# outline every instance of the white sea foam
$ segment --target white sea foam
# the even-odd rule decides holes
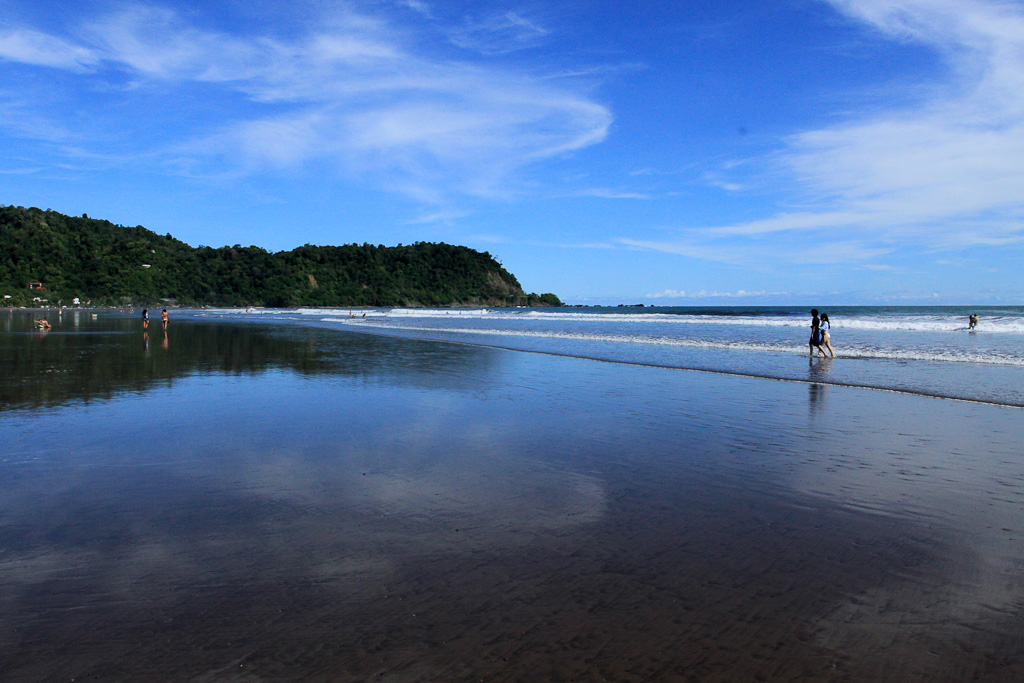
[[[322,322],[345,323],[359,327],[369,327],[384,330],[397,330],[458,336],[463,335],[475,337],[485,336],[515,338],[530,338],[575,341],[688,348],[780,353],[804,355],[808,353],[807,344],[779,343],[759,343],[736,340],[718,340],[682,337],[653,336],[624,334],[566,332],[554,330],[527,330],[488,328],[430,327],[419,325],[405,325],[360,319],[325,317]],[[903,361],[925,361],[1017,366],[1024,367],[1024,358],[988,352],[980,353],[957,349],[887,348],[847,347],[842,349],[839,355],[845,358],[884,359]]]
[[[535,309],[419,309],[352,307],[341,308],[251,309],[250,315],[257,313],[318,317],[355,317],[399,319],[406,318],[420,319],[455,318],[465,320],[488,319],[509,322],[571,322],[583,324],[679,325],[696,326],[701,325],[758,328],[807,328],[810,323],[809,317],[786,315],[714,315],[643,312],[627,313],[599,313],[579,311],[539,311]],[[890,315],[859,315],[848,317],[835,316],[831,321],[832,329],[905,332],[958,333],[966,331],[966,319],[961,316],[919,315],[896,316]],[[1024,316],[991,316],[984,318],[978,328],[978,333],[1024,334]],[[246,309],[206,309],[207,313],[221,315],[246,314]]]
[[[778,315],[745,316],[741,315],[695,315],[668,313],[601,313],[557,311],[472,309],[462,310],[440,309],[300,309],[302,315],[346,315],[350,310],[359,316],[366,312],[367,317],[414,318],[457,317],[464,319],[498,319],[510,322],[573,322],[587,324],[627,323],[637,325],[703,325],[762,328],[807,328],[810,323],[809,317]],[[912,332],[957,333],[966,331],[966,320],[961,317],[917,315],[904,317],[884,316],[862,316],[833,318],[831,322],[832,329],[845,329]],[[1024,334],[1024,318],[1012,316],[997,316],[983,319],[978,331],[982,333]]]
[[[516,318],[555,321],[568,321],[602,323],[613,322],[624,322],[634,324],[652,324],[711,325],[717,326],[807,328],[810,323],[810,317],[778,316],[763,315],[759,316],[683,315],[675,314],[621,314],[553,313],[534,311],[524,315],[507,317],[511,320]],[[902,318],[875,316],[859,316],[846,318],[833,318],[829,325],[834,329],[853,329],[864,330],[949,333],[966,331],[966,320],[960,317],[938,316],[911,316]],[[977,331],[985,333],[999,333],[1024,334],[1024,319],[1018,317],[998,316],[984,319]]]

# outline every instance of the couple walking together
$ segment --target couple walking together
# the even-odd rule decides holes
[[[830,330],[830,323],[827,313],[822,312],[819,318],[819,313],[817,309],[812,309],[811,335],[809,343],[811,357],[816,349],[821,356],[825,356],[824,349],[827,348],[830,356],[834,358],[834,352],[831,346],[829,328]]]

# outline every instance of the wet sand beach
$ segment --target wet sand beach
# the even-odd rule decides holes
[[[137,329],[101,320],[89,335],[5,336],[5,351],[18,359],[20,390],[5,382],[0,425],[0,669],[3,681],[522,681],[1016,681],[1024,677],[1023,412],[1010,408],[863,389],[710,374],[313,329],[176,321],[166,346],[142,344]],[[33,378],[43,369],[52,377],[44,393]]]

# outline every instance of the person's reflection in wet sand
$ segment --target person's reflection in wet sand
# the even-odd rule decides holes
[[[809,406],[812,414],[817,413],[824,405],[825,400],[828,388],[828,384],[823,382],[828,379],[832,363],[832,358],[828,357],[811,357],[809,361],[809,374],[808,378],[812,381],[809,385]]]
[[[163,330],[162,340],[161,341],[161,345],[162,349],[168,349],[169,344],[168,340],[168,336],[166,328],[166,321],[165,326]]]
[[[822,356],[820,357],[811,357],[809,361],[809,379],[812,381],[824,381],[828,379],[830,374],[833,358]]]
[[[149,349],[149,338],[148,331],[144,331],[143,336],[143,346],[144,350],[148,355]]]
[[[827,395],[828,385],[814,382],[809,384],[809,407],[812,415],[816,414],[824,407],[825,401]]]

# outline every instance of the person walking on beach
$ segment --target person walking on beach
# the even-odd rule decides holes
[[[811,334],[809,342],[810,355],[813,356],[816,347],[819,347],[821,342],[819,313],[817,309],[812,309]]]
[[[819,353],[824,357],[823,347],[828,349],[830,356],[834,358],[834,352],[830,343],[830,322],[827,313],[821,312],[819,326],[820,344],[818,346]]]
[[[163,309],[161,314],[162,328],[166,329],[168,322],[168,313],[166,309]]]
[[[969,324],[968,329],[969,331],[974,330],[978,323],[979,319],[978,314],[970,314],[969,319]]]
[[[142,320],[143,328],[148,329],[149,319],[148,309],[143,309],[141,318]]]

